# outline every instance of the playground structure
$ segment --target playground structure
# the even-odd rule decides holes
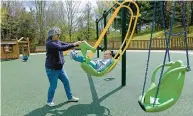
[[[165,23],[162,6],[163,6],[163,2],[160,2],[160,10],[162,17],[162,26],[164,29],[166,44],[166,48],[163,63],[155,69],[152,75],[151,84],[147,91],[145,93],[145,88],[146,84],[148,69],[150,62],[151,49],[152,43],[152,39],[154,28],[156,12],[156,7],[157,3],[155,0],[154,5],[153,21],[152,23],[150,40],[148,56],[144,82],[143,87],[142,94],[139,98],[138,102],[142,109],[147,112],[157,112],[165,110],[169,108],[175,104],[177,102],[181,95],[183,89],[185,77],[186,72],[190,71],[190,69],[188,49],[187,35],[186,28],[186,21],[184,5],[184,1],[182,1],[182,12],[184,31],[176,34],[172,32],[172,28],[174,23],[174,19],[176,7],[176,1],[174,1],[174,9],[172,13],[172,17],[169,32],[167,32],[166,28]],[[171,40],[171,36],[177,36],[181,35],[182,33],[184,36],[184,42],[186,50],[186,61],[187,61],[186,65],[180,60],[175,61],[171,61],[171,59],[169,51],[169,47]],[[161,71],[158,83],[157,85],[155,81],[156,75],[156,74],[161,68]],[[165,71],[163,70],[167,67],[170,67]],[[168,63],[166,63],[166,60],[168,56]]]
[[[1,57],[0,59],[3,60],[14,59],[18,59],[20,56],[20,54],[23,54],[25,50],[26,52],[27,50],[28,57],[30,54],[30,43],[29,38],[26,38],[22,37],[18,40],[17,39],[13,40],[1,40]]]
[[[134,32],[137,21],[137,19],[140,15],[138,10],[137,15],[133,15],[132,11],[133,10],[129,7],[124,4],[127,4],[128,6],[128,2],[130,2],[136,6],[136,8],[138,8],[137,4],[134,2],[130,1],[125,1],[121,3],[115,2],[115,5],[111,8],[115,10],[112,16],[108,22],[100,36],[98,35],[97,37],[98,39],[89,55],[90,56],[86,56],[86,54],[87,50],[82,46],[81,45],[81,50],[83,54],[83,56],[87,59],[87,63],[82,63],[81,66],[82,67],[84,71],[93,76],[103,76],[108,73],[115,67],[117,63],[120,59],[122,56],[122,86],[126,86],[126,52],[125,52],[131,42],[132,37]],[[149,44],[149,50],[146,70],[145,75],[145,79],[142,94],[139,98],[139,104],[144,111],[151,112],[156,112],[165,110],[169,108],[176,103],[180,96],[183,88],[185,77],[186,72],[190,70],[188,52],[188,43],[186,35],[186,30],[184,30],[184,33],[178,33],[180,34],[184,34],[183,45],[185,47],[187,59],[187,66],[185,66],[181,60],[178,60],[174,62],[170,60],[169,50],[171,41],[171,35],[175,35],[177,36],[178,34],[172,34],[172,28],[170,28],[170,32],[166,32],[166,30],[164,29],[166,37],[165,38],[165,44],[166,50],[164,58],[163,64],[159,65],[154,71],[152,76],[151,85],[149,89],[145,92],[145,87],[147,75],[148,67],[150,60],[150,53],[152,48],[152,44],[153,38],[152,40],[153,28],[154,24],[153,22],[152,25],[152,30],[150,39]],[[126,23],[125,20],[122,21],[122,44],[117,53],[115,57],[119,54],[120,54],[120,58],[119,56],[118,59],[114,59],[114,63],[105,70],[104,72],[100,73],[97,72],[87,65],[88,61],[93,57],[94,52],[98,51],[97,49],[101,42],[103,38],[105,39],[105,36],[107,32],[109,27],[112,23],[118,12],[121,10],[122,14],[122,19],[127,19],[126,18],[125,16],[126,14],[126,9],[130,9],[131,15],[128,27],[126,27]],[[14,42],[13,44],[18,48],[16,53],[19,53],[19,49],[20,49],[22,53],[27,50],[28,50],[28,55],[30,54],[29,45],[29,38],[25,39],[27,41],[21,41],[25,38],[21,38],[20,40]],[[160,80],[159,78],[159,84],[155,84],[156,74],[161,68]],[[131,30],[131,26],[133,19],[134,21],[134,25],[132,29]],[[168,54],[169,63],[166,63],[166,58]],[[185,23],[185,17],[183,13],[183,23]],[[164,71],[165,66],[166,67],[170,67],[165,72]],[[172,14],[172,23],[170,27],[172,27],[174,14],[173,16]],[[107,40],[104,41],[105,44],[107,44]],[[154,10],[156,7],[156,1],[155,3]],[[153,19],[154,23],[156,21]],[[154,14],[154,18],[155,16],[155,12]],[[146,45],[148,46],[148,42]],[[6,47],[6,51],[8,51],[7,49]],[[175,4],[176,6],[176,1]],[[163,24],[164,26],[164,21]],[[21,47],[18,46],[20,45]]]
[[[179,33],[172,33],[172,29],[174,22],[174,17],[176,6],[176,2],[174,2],[174,10],[172,16],[170,28],[168,33],[166,30],[163,12],[162,6],[163,6],[161,1],[160,4],[160,11],[162,15],[162,20],[165,36],[165,45],[166,43],[165,54],[163,64],[157,67],[153,73],[152,78],[152,80],[150,88],[145,93],[145,88],[147,75],[148,67],[150,60],[150,53],[152,42],[152,37],[154,28],[155,20],[155,16],[156,2],[154,2],[154,10],[152,27],[150,39],[148,57],[144,83],[142,94],[139,98],[138,102],[142,109],[147,112],[157,112],[165,110],[169,108],[175,104],[181,95],[182,91],[184,85],[185,73],[191,70],[190,67],[189,62],[188,47],[186,27],[186,20],[184,8],[184,2],[182,2],[182,15],[183,19],[184,31]],[[138,17],[140,16],[139,11],[139,9],[136,3],[131,1],[124,1],[121,3],[117,3],[119,2],[115,1],[115,5],[118,4],[117,8],[113,7],[111,7],[115,10],[112,15],[110,19],[108,20],[107,24],[108,25],[104,24],[104,29],[100,35],[100,37],[97,30],[97,37],[98,39],[93,48],[88,43],[84,43],[81,47],[81,51],[83,56],[86,60],[86,62],[81,63],[81,66],[84,71],[88,74],[94,76],[103,76],[112,70],[115,66],[119,60],[121,56],[123,56],[122,63],[122,82],[122,86],[125,86],[126,83],[124,83],[126,78],[126,70],[123,70],[124,69],[126,69],[125,63],[126,64],[125,56],[126,58],[125,52],[131,40],[134,33]],[[122,14],[122,42],[123,42],[116,54],[115,56],[116,58],[118,54],[120,55],[116,60],[115,57],[113,63],[109,66],[103,71],[102,72],[98,72],[93,68],[89,64],[89,60],[90,62],[91,58],[100,44],[103,38],[106,39],[106,37],[104,37],[106,34],[115,17],[116,17],[119,11],[122,7],[129,9],[131,13],[130,20],[128,27],[127,29],[126,27],[125,18],[125,14]],[[181,35],[182,33],[184,36],[184,41],[187,59],[187,66],[185,66],[181,60],[174,62],[170,60],[169,49],[170,44],[171,40],[171,36],[177,36]],[[133,16],[133,12],[130,7],[129,7],[124,4],[128,2],[132,3],[136,6],[137,10],[137,14]],[[156,74],[161,68],[161,72],[158,84],[155,84],[155,78]],[[132,30],[131,27],[132,22],[135,18],[133,29]],[[165,72],[164,69],[165,65],[166,66],[170,67]],[[91,50],[91,51],[87,57],[87,50]],[[104,40],[104,43],[106,47],[107,41],[107,40]],[[166,63],[166,59],[168,55],[168,61],[170,62]],[[130,34],[130,37],[127,36]],[[131,29],[131,33],[129,33]],[[124,13],[126,12],[121,12]]]
[[[19,53],[18,55],[19,52],[18,47],[19,49],[17,40],[1,40],[1,58],[2,60],[11,59],[15,59],[19,58]]]
[[[126,56],[125,52],[128,47],[131,40],[133,36],[136,26],[139,15],[140,17],[139,9],[138,5],[133,1],[126,1],[120,2],[114,1],[115,5],[111,8],[109,9],[107,13],[114,9],[114,11],[111,16],[106,25],[106,15],[104,15],[104,29],[100,35],[100,37],[97,31],[97,41],[94,46],[93,49],[97,49],[101,42],[104,37],[104,43],[107,44],[106,39],[106,33],[107,33],[109,28],[113,22],[120,10],[121,10],[122,14],[122,44],[114,57],[114,61],[105,71],[101,72],[97,72],[93,69],[86,64],[88,63],[82,63],[81,66],[85,72],[86,72],[94,76],[102,76],[106,74],[112,70],[116,65],[122,56],[122,85],[124,86],[127,84],[125,83],[126,77]],[[88,58],[86,55],[86,51],[84,50],[82,50],[83,55],[85,58],[90,60],[93,55],[95,51],[94,50],[89,53]],[[127,28],[126,26],[126,13],[127,9],[129,11],[130,15],[129,24]],[[136,10],[136,15],[133,11],[129,6],[132,4],[135,6]],[[120,56],[117,58],[118,54]],[[102,18],[99,20],[96,21],[100,21]],[[130,26],[133,24],[133,27]],[[98,53],[98,50],[97,51]],[[118,59],[115,59],[116,58]]]
[[[20,53],[21,54],[25,53],[23,52],[26,51],[27,51],[28,57],[30,54],[30,43],[29,38],[26,38],[22,37],[18,40]]]

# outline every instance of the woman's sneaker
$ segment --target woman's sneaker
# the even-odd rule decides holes
[[[69,99],[68,102],[78,102],[79,100],[80,99],[73,96],[72,99]]]
[[[51,107],[55,106],[56,105],[52,102],[50,102],[46,104]]]

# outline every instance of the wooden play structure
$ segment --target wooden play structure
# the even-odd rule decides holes
[[[26,38],[22,37],[18,40],[19,50],[19,54],[24,54],[22,53],[27,52],[28,56],[30,55],[30,43],[29,38]]]
[[[0,58],[1,60],[14,59],[18,59],[20,56],[20,54],[24,54],[22,53],[27,52],[28,56],[30,55],[30,43],[29,38],[26,38],[22,37],[18,40],[19,39],[2,40],[1,41],[1,53]]]

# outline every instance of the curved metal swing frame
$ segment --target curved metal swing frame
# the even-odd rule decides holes
[[[134,34],[135,29],[137,24],[138,17],[140,16],[139,9],[138,5],[133,1],[131,0],[126,0],[121,3],[117,2],[117,0],[114,0],[115,3],[119,5],[115,10],[112,15],[110,19],[108,21],[106,26],[103,31],[100,35],[97,41],[94,46],[94,49],[98,49],[97,48],[100,44],[104,36],[107,32],[109,28],[113,22],[121,8],[127,8],[130,12],[131,16],[130,18],[127,32],[123,42],[121,46],[114,57],[114,61],[111,66],[107,68],[104,72],[100,73],[102,72],[91,71],[90,74],[94,76],[102,76],[110,72],[116,65],[120,59],[121,57],[128,47],[131,40]],[[123,5],[127,3],[131,3],[134,4],[137,10],[136,14],[135,16],[132,10],[129,6]],[[81,67],[82,67],[85,72],[89,73],[89,71],[88,70],[92,67],[87,66],[87,64],[86,63],[82,63]],[[91,51],[88,56],[89,59],[91,59],[94,54],[95,53]],[[133,28],[131,32],[131,34],[129,34],[129,33],[131,29],[131,25],[133,21],[134,19],[134,24]],[[123,46],[125,43],[125,47],[123,50]],[[116,60],[115,58],[119,55],[120,55]],[[85,56],[84,56],[85,58],[87,57]]]

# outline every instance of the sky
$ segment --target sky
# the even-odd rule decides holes
[[[99,1],[97,0],[74,0],[77,1],[81,1],[81,3],[79,7],[80,9],[84,8],[84,7],[88,1],[92,4],[92,7],[96,7],[97,5],[96,6],[96,1]],[[29,10],[28,7],[29,5],[30,7],[30,1],[33,1],[32,0],[24,2],[24,4],[22,4],[28,8],[25,10]],[[66,1],[64,0],[48,0],[51,1]],[[20,1],[21,0],[19,0],[19,1]]]
[[[98,0],[82,0],[82,2],[80,6],[80,8],[84,8],[83,7],[88,1],[93,5],[91,6],[96,6],[96,1]]]

